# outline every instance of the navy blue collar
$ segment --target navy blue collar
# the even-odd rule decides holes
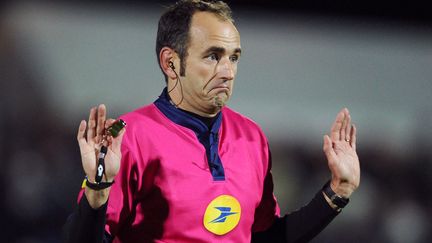
[[[214,181],[221,181],[225,180],[224,168],[218,152],[219,139],[219,134],[218,132],[222,122],[222,112],[219,112],[216,116],[214,121],[210,129],[208,127],[205,123],[198,118],[177,108],[171,103],[170,98],[167,92],[167,88],[165,88],[160,96],[154,103],[159,110],[170,120],[177,124],[190,129],[194,131],[200,143],[205,147],[208,164]]]

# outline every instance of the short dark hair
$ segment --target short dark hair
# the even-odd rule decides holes
[[[199,11],[213,13],[222,19],[234,22],[232,18],[232,12],[229,6],[225,3],[221,1],[188,0],[180,0],[167,9],[167,10],[161,17],[159,21],[156,44],[156,53],[159,65],[160,65],[160,52],[163,47],[168,47],[173,49],[179,55],[180,61],[180,76],[184,76],[186,67],[185,60],[188,54],[187,50],[189,46],[190,39],[189,32],[193,14]],[[168,80],[167,75],[163,73],[166,81]]]

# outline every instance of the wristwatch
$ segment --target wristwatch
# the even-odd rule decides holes
[[[349,198],[346,198],[339,195],[335,193],[332,189],[330,185],[330,181],[328,181],[324,186],[322,190],[326,196],[330,199],[332,203],[338,207],[338,209],[341,209],[345,207],[349,202]]]

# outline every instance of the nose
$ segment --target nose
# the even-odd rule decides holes
[[[232,80],[235,78],[236,68],[235,63],[232,63],[230,59],[228,58],[223,58],[219,63],[219,68],[218,73],[221,79],[228,80]]]

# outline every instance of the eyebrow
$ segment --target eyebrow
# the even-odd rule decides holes
[[[213,52],[218,53],[225,53],[226,51],[226,49],[222,47],[214,46],[210,47],[203,53],[209,53]],[[241,48],[236,48],[235,50],[234,48],[234,53],[239,54],[241,54]]]

